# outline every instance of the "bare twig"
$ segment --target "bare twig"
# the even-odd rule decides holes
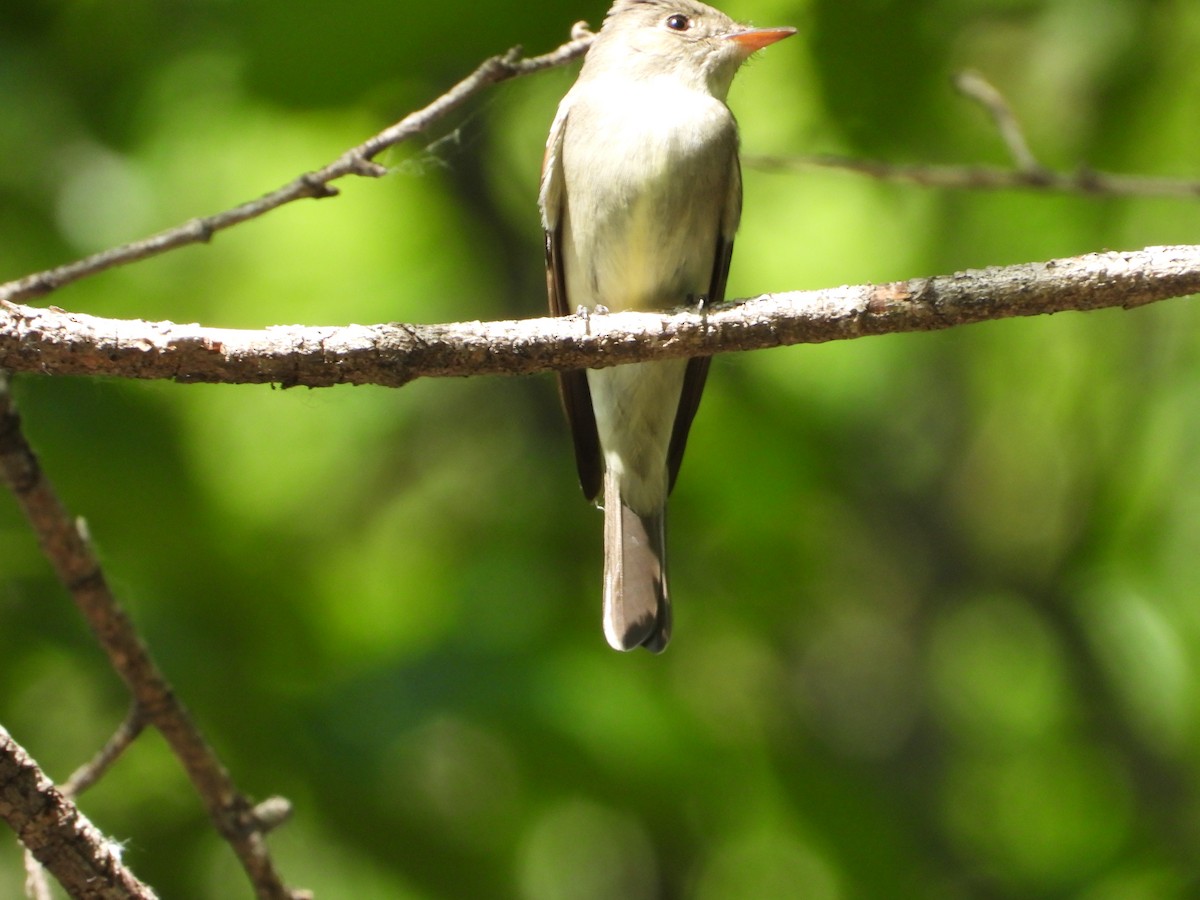
[[[1103,173],[1083,166],[1074,172],[1056,172],[1041,164],[1031,150],[1015,114],[1004,96],[979,73],[968,71],[956,75],[955,85],[962,94],[980,104],[988,113],[1014,162],[1015,168],[980,165],[940,165],[895,163],[825,154],[798,156],[743,156],[744,167],[769,172],[792,171],[816,168],[838,169],[879,179],[953,190],[1004,190],[1021,189],[1115,197],[1165,197],[1183,199],[1200,199],[1200,180]]]
[[[136,704],[132,704],[129,712],[114,734],[94,758],[78,769],[58,788],[66,799],[72,800],[97,782],[141,733],[145,723]],[[45,869],[28,849],[24,852],[27,874],[26,891],[31,900],[53,900]]]
[[[947,327],[990,319],[1106,307],[1131,307],[1200,291],[1200,246],[1161,247],[831,290],[771,294],[710,308],[703,315],[627,313],[592,317],[442,325],[392,325],[242,330],[107,319],[18,305],[17,300],[38,296],[85,277],[196,242],[297,199],[334,196],[333,182],[348,175],[377,177],[387,171],[373,160],[380,152],[419,133],[493,84],[577,59],[591,43],[590,33],[576,25],[572,41],[543,56],[522,59],[517,50],[487,60],[446,94],[327,164],[253,201],[70,264],[0,285],[0,369],[212,382],[324,386],[341,383],[400,385],[419,377],[507,374],[610,365],[653,358],[671,358]],[[82,791],[105,771],[147,722],[161,731],[190,776],[219,832],[231,843],[261,898],[292,900],[305,895],[285,888],[265,848],[264,833],[287,818],[291,806],[275,797],[253,807],[236,787],[149,655],[124,611],[115,603],[81,522],[73,522],[42,473],[22,434],[4,382],[0,376],[0,471],[16,496],[52,563],[134,697],[134,711],[106,747],[67,782],[66,794]],[[954,188],[1032,188],[1112,195],[1200,196],[1200,183],[1091,173],[1055,174],[1037,163],[1005,99],[982,79],[967,77],[959,88],[988,108],[1017,168],[903,166],[833,157],[746,159],[761,169],[830,165],[879,177]],[[11,785],[33,783],[37,798],[53,792],[69,814],[86,823],[66,798],[0,740],[0,812],[12,823],[32,807],[9,804]],[[103,877],[79,896],[153,896],[128,892]],[[54,871],[70,854],[25,844]],[[97,836],[87,849],[94,865],[107,865],[94,847],[112,849]]]
[[[590,316],[438,325],[391,325],[328,327],[278,327],[257,331],[107,319],[49,309],[0,304],[0,367],[21,371],[185,381],[322,386],[345,383],[399,386],[419,377],[513,374],[612,365],[648,359],[676,358],[907,331],[932,330],[991,319],[1108,307],[1131,307],[1200,291],[1200,246],[1187,245],[1105,253],[876,285],[770,294],[708,308],[702,316],[693,311],[660,314],[629,312]]]
[[[106,652],[111,664],[126,684],[141,715],[161,732],[193,783],[219,833],[230,843],[248,874],[260,899],[291,900],[304,895],[287,890],[276,872],[250,803],[238,790],[148,652],[125,611],[116,602],[90,544],[83,521],[73,521],[41,469],[33,451],[25,439],[4,377],[0,377],[0,475],[14,494],[47,557]],[[39,856],[39,860],[54,872],[54,865]]]
[[[64,795],[73,799],[94,785],[136,739],[144,729],[146,722],[138,705],[133,702],[126,717],[105,745],[90,761],[77,769],[60,788]]]
[[[817,168],[835,169],[864,175],[881,180],[908,183],[926,187],[956,190],[1006,190],[1021,189],[1111,197],[1162,197],[1193,200],[1200,198],[1200,180],[1116,174],[1081,168],[1073,172],[1058,172],[1042,168],[1024,170],[982,165],[937,165],[893,163],[877,160],[868,160],[828,154],[791,157],[746,155],[743,159],[744,167],[766,172],[796,171]]]
[[[336,195],[332,182],[348,175],[378,177],[387,173],[386,168],[372,161],[380,152],[416,135],[490,86],[515,77],[562,65],[581,56],[591,44],[591,35],[577,28],[572,31],[577,36],[550,53],[530,58],[521,58],[519,47],[486,60],[469,75],[431,103],[351,149],[321,169],[306,173],[270,193],[217,214],[195,219],[142,240],[106,250],[77,261],[0,285],[0,300],[16,301],[41,296],[82,278],[191,244],[209,241],[216,233],[296,200],[307,198],[319,199]]]
[[[155,893],[140,881],[121,863],[119,846],[110,841],[49,781],[33,759],[0,726],[0,816],[12,827],[27,850],[54,875],[72,897],[90,900],[154,900]],[[35,876],[30,874],[36,891],[41,889]]]
[[[82,520],[73,523],[41,471],[20,430],[19,419],[11,405],[5,376],[0,372],[0,470],[20,502],[46,553],[134,697],[133,710],[116,734],[94,759],[75,773],[64,790],[69,795],[84,790],[104,773],[149,721],[162,732],[190,776],[219,832],[230,842],[250,876],[260,898],[298,898],[305,894],[286,890],[274,869],[263,842],[263,834],[286,820],[292,808],[284,798],[272,798],[254,807],[239,793],[149,655],[124,611],[116,604],[90,546]],[[489,86],[517,76],[564,64],[583,55],[593,38],[583,22],[575,24],[571,41],[542,56],[523,59],[518,48],[487,60],[445,94],[316,171],[305,174],[262,197],[217,214],[199,218],[146,239],[110,249],[72,263],[0,285],[0,302],[8,313],[17,309],[6,302],[41,295],[77,280],[187,245],[210,240],[216,233],[298,199],[327,197],[338,193],[331,183],[350,174],[377,177],[388,171],[372,160],[382,151],[418,134]],[[40,866],[30,864],[28,890],[38,897],[48,891]],[[78,896],[110,896],[94,890]]]
[[[989,114],[1018,169],[1028,173],[1041,172],[1043,168],[1030,149],[1015,113],[1000,91],[984,78],[980,73],[967,70],[957,74],[953,82],[961,94],[979,103]]]

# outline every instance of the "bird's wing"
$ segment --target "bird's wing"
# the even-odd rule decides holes
[[[564,101],[557,114],[548,137],[543,166],[539,198],[545,235],[547,283],[550,313],[556,317],[573,314],[566,287],[562,243],[566,206],[562,153],[563,142],[569,116],[569,103]],[[600,442],[585,370],[574,370],[559,373],[558,377],[561,397],[573,440],[578,474],[583,492],[589,501],[595,499],[601,487],[602,469]]]
[[[728,187],[715,249],[713,267],[708,293],[704,300],[706,306],[721,303],[724,299],[735,235],[740,219],[742,200],[742,185],[739,159],[736,150],[732,155]],[[711,357],[697,357],[689,360],[668,452],[669,490],[673,488],[682,460],[690,428],[697,411],[705,384]]]

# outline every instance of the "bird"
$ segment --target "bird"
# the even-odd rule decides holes
[[[615,0],[589,49],[576,81],[559,104],[547,140],[538,199],[544,233],[549,304],[553,316],[626,310],[664,310],[722,302],[742,203],[737,124],[725,101],[737,69],[756,51],[796,33],[794,28],[751,28],[696,0]],[[672,616],[666,565],[666,509],[709,370],[708,356],[560,372],[559,384],[583,494],[604,510],[603,624],[606,640],[617,651],[642,647],[659,654],[671,640]]]

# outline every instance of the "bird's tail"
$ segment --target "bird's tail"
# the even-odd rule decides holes
[[[625,504],[621,496],[618,478],[611,471],[605,476],[604,511],[605,518],[604,537],[604,628],[607,640],[614,649],[626,651],[641,645],[655,653],[661,652],[670,640],[671,614],[666,574],[665,539],[665,506],[651,515],[639,514]]]

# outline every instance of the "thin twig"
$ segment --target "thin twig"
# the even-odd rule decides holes
[[[142,732],[145,723],[136,704],[132,704],[129,712],[114,734],[93,759],[75,771],[59,788],[64,797],[72,801],[99,780],[111,766]],[[25,852],[25,863],[27,874],[26,893],[33,900],[53,900],[46,874],[46,869],[27,848]]]
[[[1031,151],[1018,119],[1003,94],[978,72],[967,70],[958,73],[954,80],[955,86],[962,95],[977,102],[987,111],[1019,170],[1031,173],[1043,171],[1043,167]]]
[[[147,723],[138,704],[132,703],[129,712],[101,750],[87,763],[77,769],[60,788],[65,796],[74,799],[95,784],[140,735]]]
[[[8,388],[6,375],[0,378],[0,475],[13,493],[47,557],[106,652],[110,662],[125,683],[141,713],[163,735],[193,783],[219,833],[229,842],[248,874],[259,897],[268,900],[293,900],[304,895],[287,890],[276,871],[249,801],[238,790],[154,661],[127,614],[116,602],[89,541],[84,522],[72,520],[45,475],[24,436]]]
[[[1017,189],[1111,197],[1162,197],[1194,200],[1200,198],[1199,180],[1108,173],[1082,168],[1074,172],[1058,172],[1042,168],[1025,170],[982,165],[942,165],[908,164],[853,158],[830,154],[789,157],[748,155],[743,157],[744,168],[767,172],[796,171],[817,168],[835,169],[864,175],[880,180],[914,184],[919,186],[956,190],[1010,190]]]
[[[272,798],[254,807],[239,793],[149,655],[124,611],[116,604],[90,546],[82,520],[73,523],[41,471],[20,430],[19,419],[12,406],[5,376],[0,372],[0,469],[27,515],[49,559],[94,630],[135,699],[132,712],[101,752],[71,777],[65,789],[70,796],[92,785],[130,744],[148,721],[161,731],[188,772],[218,830],[230,842],[250,876],[258,896],[266,898],[299,898],[306,894],[286,890],[275,870],[261,838],[288,818],[292,807],[284,798]],[[487,60],[442,96],[329,163],[259,198],[214,215],[199,218],[140,241],[106,250],[75,262],[0,285],[0,303],[43,295],[74,281],[183,246],[210,240],[216,233],[298,199],[335,196],[334,181],[351,174],[378,177],[388,170],[372,161],[382,151],[415,136],[489,86],[514,77],[567,63],[583,54],[593,38],[583,23],[576,23],[570,41],[550,53],[523,60],[518,48]],[[30,864],[28,889],[35,894],[46,893],[40,867]]]
[[[1200,246],[1188,245],[1106,253],[890,283],[770,294],[695,311],[664,313],[625,312],[590,316],[431,325],[389,325],[329,327],[276,327],[263,330],[241,330],[120,320],[0,303],[0,367],[18,371],[222,383],[267,383],[321,387],[336,384],[402,385],[416,378],[508,374],[606,366],[650,359],[678,358],[908,331],[933,330],[992,319],[1107,307],[1131,307],[1200,291]]]
[[[826,154],[794,156],[744,155],[742,162],[746,168],[769,172],[794,171],[815,168],[837,169],[884,180],[952,190],[1006,190],[1019,189],[1113,197],[1165,197],[1183,199],[1200,199],[1200,180],[1115,174],[1082,167],[1073,172],[1056,172],[1041,164],[1031,150],[1016,115],[1002,93],[977,72],[965,71],[956,76],[954,84],[963,95],[980,104],[988,113],[1014,162],[1013,168],[982,165],[941,165],[896,163]]]
[[[302,175],[272,192],[219,213],[195,219],[142,240],[106,250],[68,264],[40,272],[0,285],[0,300],[16,301],[45,295],[67,284],[103,271],[150,257],[187,245],[209,241],[217,233],[291,202],[306,198],[319,199],[336,195],[332,182],[349,175],[378,177],[386,174],[388,169],[372,161],[379,153],[420,133],[488,87],[512,78],[568,63],[582,55],[591,43],[591,34],[582,34],[549,53],[530,58],[521,58],[519,47],[485,60],[473,72],[431,103],[349,150],[323,168]]]
[[[24,847],[53,875],[72,897],[94,900],[155,900],[155,893],[135,877],[122,863],[120,847],[105,837],[48,779],[37,764],[4,728],[0,726],[0,816],[16,833]],[[42,881],[31,873],[31,882],[35,891],[43,890]]]

